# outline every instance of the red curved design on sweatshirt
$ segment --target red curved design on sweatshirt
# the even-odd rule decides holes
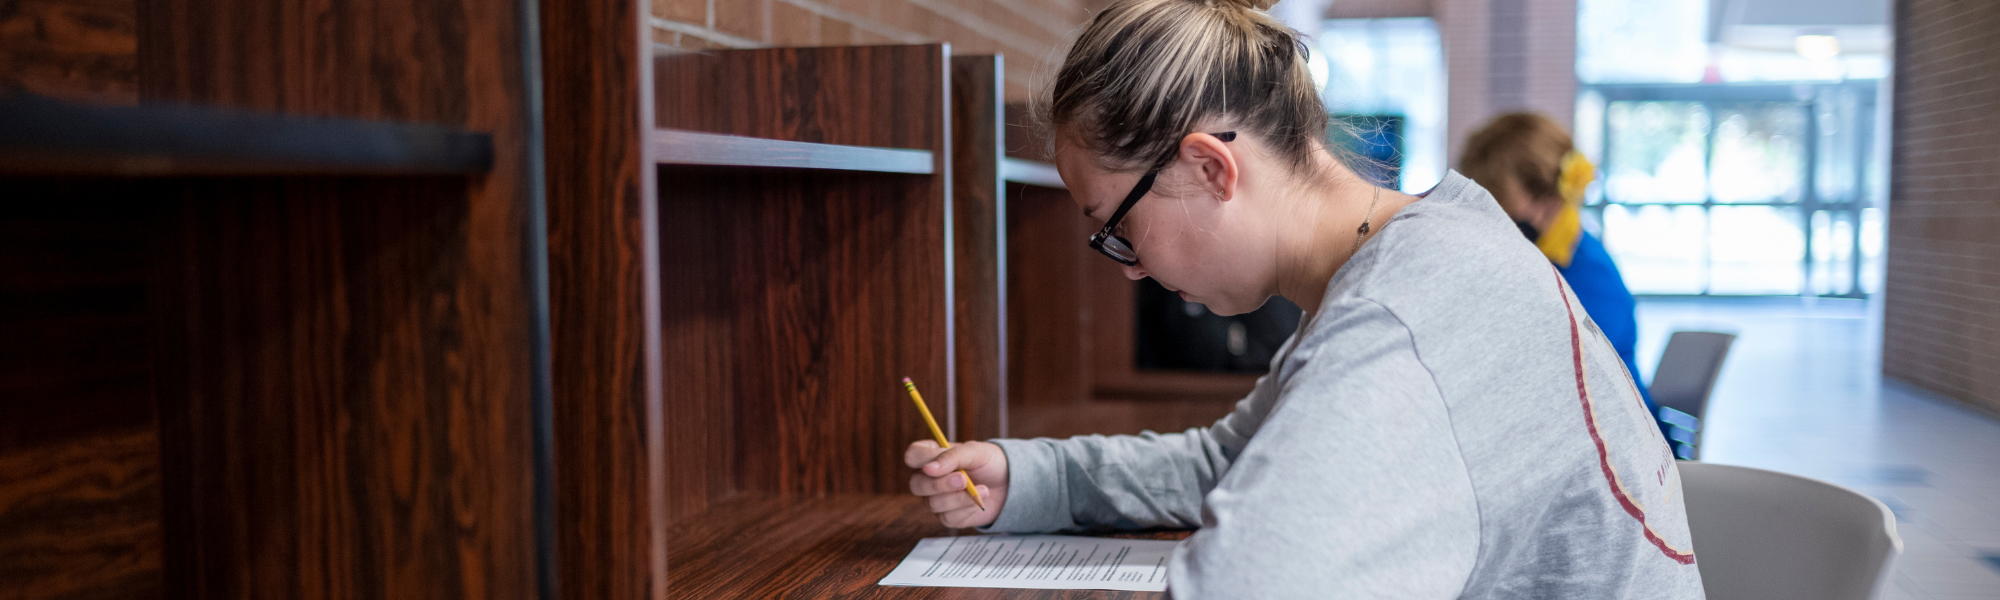
[[[1614,496],[1627,513],[1637,520],[1642,528],[1645,538],[1669,558],[1681,564],[1693,564],[1696,558],[1691,551],[1684,551],[1673,548],[1653,530],[1647,522],[1643,509],[1626,493],[1609,460],[1606,446],[1597,426],[1584,372],[1582,341],[1578,323],[1563,284],[1560,271],[1556,271],[1557,288],[1569,316],[1570,329],[1577,386],[1588,432],[1596,448],[1600,468]]]

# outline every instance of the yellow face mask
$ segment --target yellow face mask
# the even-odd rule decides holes
[[[1558,177],[1558,190],[1564,201],[1564,205],[1552,223],[1534,240],[1539,250],[1556,265],[1565,268],[1570,265],[1582,233],[1580,210],[1587,185],[1595,178],[1594,166],[1582,154],[1571,150],[1563,159]]]

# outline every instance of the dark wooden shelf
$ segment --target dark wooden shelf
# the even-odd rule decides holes
[[[1131,369],[1121,372],[1102,372],[1094,380],[1093,392],[1095,396],[1141,399],[1185,399],[1189,397],[1216,396],[1231,398],[1229,404],[1233,405],[1234,399],[1249,394],[1260,374]]]
[[[975,534],[975,530],[947,528],[939,524],[920,498],[907,495],[836,495],[818,498],[771,496],[740,496],[716,503],[716,508],[678,522],[668,533],[668,562],[672,567],[671,598],[746,598],[963,599],[1152,599],[1165,594],[1146,592],[958,588],[890,587],[877,585],[923,538]],[[1120,537],[1184,539],[1191,531],[1155,531],[1116,534]]]
[[[1010,157],[1002,159],[1002,178],[1006,181],[1059,189],[1068,189],[1053,164]]]
[[[651,141],[656,162],[664,164],[820,169],[915,174],[931,174],[937,172],[933,153],[925,150],[855,146],[788,141],[680,130],[663,129],[654,131]]]
[[[289,116],[186,105],[99,106],[66,102],[30,95],[0,97],[0,174],[156,176],[187,175],[386,174],[475,174],[489,171],[494,161],[491,135],[435,125]]]

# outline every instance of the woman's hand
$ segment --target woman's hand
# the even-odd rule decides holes
[[[909,480],[912,493],[926,498],[931,511],[948,527],[960,528],[990,525],[996,520],[1006,500],[1008,471],[1005,453],[999,446],[984,442],[965,442],[943,450],[935,441],[925,440],[912,443],[906,451],[905,461],[908,466],[920,470]],[[961,469],[970,475],[985,504],[985,509],[981,510],[966,492],[964,476],[959,473]]]

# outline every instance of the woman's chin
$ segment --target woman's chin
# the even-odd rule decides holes
[[[1184,297],[1191,302],[1202,303],[1210,313],[1220,316],[1233,316],[1252,312],[1260,308],[1265,302],[1257,302],[1253,303],[1228,300],[1219,300],[1214,303],[1203,303],[1199,298],[1187,297],[1183,291]]]
[[[1248,312],[1248,311],[1229,306],[1227,302],[1218,304],[1202,304],[1211,313],[1216,315],[1225,317],[1234,316]]]
[[[1218,307],[1210,304],[1199,297],[1191,294],[1186,291],[1178,291],[1179,297],[1185,302],[1200,305],[1209,312],[1219,315],[1228,316],[1234,313],[1225,313],[1218,311]]]

